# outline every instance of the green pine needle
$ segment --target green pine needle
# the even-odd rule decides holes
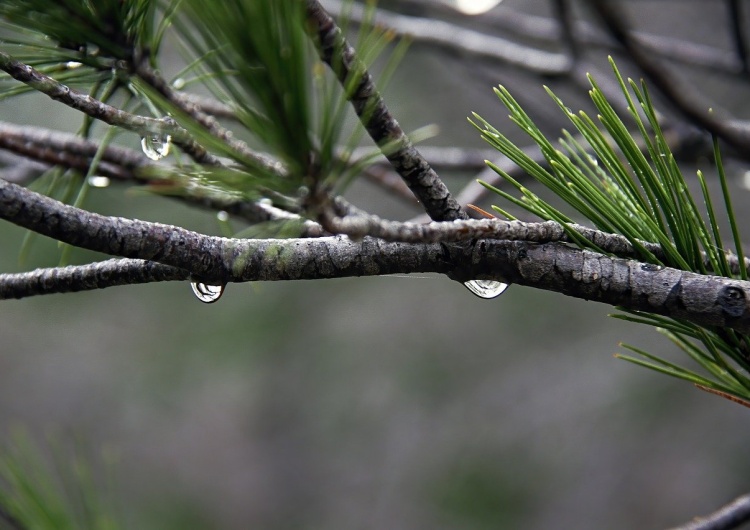
[[[746,280],[747,275],[738,227],[735,220],[718,146],[714,141],[716,163],[723,194],[723,208],[731,226],[733,249],[726,249],[719,226],[719,214],[702,174],[697,175],[703,193],[699,200],[694,199],[670,149],[645,84],[623,79],[614,62],[609,60],[627,105],[629,122],[635,123],[635,131],[630,130],[592,78],[590,95],[598,113],[598,124],[584,112],[574,113],[550,90],[546,91],[571,123],[577,134],[564,131],[560,143],[562,150],[555,148],[507,90],[500,86],[494,92],[510,113],[510,120],[536,143],[547,162],[546,168],[536,162],[476,113],[470,120],[485,140],[600,230],[626,237],[632,244],[640,260],[702,274],[714,274]],[[617,355],[625,360],[743,400],[750,400],[750,338],[729,329],[699,327],[690,323],[641,312],[628,312],[614,317],[656,327],[700,367],[701,372],[682,367],[633,346],[623,345],[638,356]],[[573,221],[555,206],[542,199],[498,167],[487,162],[514,190],[514,194],[482,182],[485,187],[498,194],[502,199],[543,219],[558,221],[581,247],[603,252],[576,235],[567,225]],[[665,257],[661,262],[642,245],[642,241],[659,243]],[[734,253],[739,261],[739,274],[733,274],[727,258]],[[503,208],[492,207],[510,218]]]

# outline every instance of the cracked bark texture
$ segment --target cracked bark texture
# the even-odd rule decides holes
[[[112,255],[152,261],[185,270],[195,279],[215,283],[315,279],[432,272],[444,274],[456,280],[490,279],[558,292],[570,296],[687,320],[703,326],[725,326],[744,333],[750,332],[750,283],[721,277],[702,275],[584,251],[566,244],[484,239],[468,244],[387,242],[371,238],[354,241],[345,236],[299,239],[242,240],[208,236],[173,226],[95,214],[66,205],[8,182],[0,181],[0,217],[26,228],[70,244]],[[15,297],[0,288],[0,298]]]
[[[330,66],[342,85],[346,85],[351,76],[361,76],[360,80],[350,97],[350,101],[356,112],[369,134],[379,147],[398,146],[394,149],[389,149],[383,153],[403,179],[434,221],[447,221],[457,219],[468,219],[467,215],[428,163],[419,153],[390,112],[376,87],[372,77],[358,58],[354,49],[348,42],[334,20],[316,0],[307,0],[308,17],[313,27],[313,38],[319,47],[321,58]]]

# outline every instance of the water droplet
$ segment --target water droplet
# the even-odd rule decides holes
[[[169,153],[171,140],[171,136],[164,133],[149,133],[141,139],[142,149],[145,155],[152,160],[159,160],[164,157]]]
[[[80,67],[83,66],[83,63],[76,61],[68,61],[65,65],[67,69],[75,69]]]
[[[229,220],[229,216],[228,212],[224,211],[219,211],[216,215],[218,220],[224,222],[228,221]]]
[[[88,178],[88,184],[93,187],[100,188],[105,188],[109,186],[111,181],[108,177],[104,176],[99,176],[93,175]]]
[[[474,15],[481,14],[488,11],[493,8],[501,2],[501,0],[443,0],[444,2],[460,12],[469,15]]]
[[[741,183],[741,186],[746,189],[750,190],[750,171],[746,171],[743,175]]]
[[[224,285],[212,285],[199,282],[192,282],[191,285],[193,292],[200,301],[206,303],[212,303],[217,301],[223,294],[225,287]]]
[[[472,293],[481,298],[486,299],[492,299],[502,294],[509,286],[508,284],[492,280],[474,280],[463,283]]]
[[[186,82],[184,78],[176,78],[172,83],[173,88],[177,90],[182,90],[185,86]]]

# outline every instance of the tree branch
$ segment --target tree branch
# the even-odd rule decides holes
[[[457,51],[477,57],[505,63],[542,75],[562,75],[568,73],[572,64],[569,58],[563,54],[551,52],[522,45],[510,40],[469,29],[445,21],[398,14],[379,9],[376,18],[377,23],[394,30],[398,35],[407,35],[416,41],[452,51]],[[356,4],[349,10],[353,19],[360,22],[364,19],[364,9]],[[329,2],[332,11],[340,13],[345,11],[343,2],[333,0]]]
[[[20,126],[0,121],[0,147],[34,160],[84,172],[88,171],[91,163],[100,146],[97,142],[81,138],[75,135],[28,126]],[[254,224],[270,221],[287,220],[297,220],[301,222],[301,237],[318,237],[324,234],[320,225],[309,220],[303,220],[300,216],[262,203],[238,199],[234,197],[202,193],[200,188],[181,190],[182,194],[171,197],[214,211],[223,211]],[[153,164],[145,160],[141,154],[131,149],[110,145],[104,149],[97,170],[97,174],[122,181],[132,181],[142,184],[151,184],[154,180],[147,175],[146,169]]]
[[[330,66],[342,85],[346,85],[353,75],[361,78],[350,97],[350,101],[363,124],[372,138],[381,149],[388,147],[384,154],[404,180],[433,220],[440,221],[469,218],[428,163],[418,152],[388,109],[371,76],[357,56],[355,51],[345,38],[333,19],[323,8],[317,0],[307,0],[308,19],[313,27],[313,38],[318,46],[322,60]]]
[[[84,291],[116,286],[169,281],[182,281],[190,279],[190,273],[184,270],[145,260],[113,259],[86,265],[43,269],[21,273],[0,275],[0,299],[19,299],[37,295]]]
[[[286,175],[286,171],[281,163],[269,157],[253,151],[244,141],[236,139],[232,132],[221,126],[216,117],[208,113],[200,106],[200,102],[175,90],[156,72],[149,67],[145,61],[141,61],[136,67],[135,73],[146,83],[156,90],[166,99],[184,112],[198,123],[210,134],[221,141],[237,154],[239,158],[244,159],[270,173],[282,177]]]
[[[355,242],[343,236],[310,239],[262,240],[239,240],[207,236],[169,225],[99,215],[68,206],[8,182],[0,181],[0,217],[19,225],[69,244],[108,254],[153,261],[188,271],[194,279],[208,283],[335,278],[355,276],[426,272],[444,274],[456,280],[488,279],[545,289],[580,298],[690,321],[703,326],[728,327],[744,333],[750,332],[750,283],[720,277],[708,276],[616,258],[577,249],[562,243],[532,243],[524,241],[481,240],[462,245],[443,243],[390,243],[370,238]],[[0,274],[0,285],[6,278]]]
[[[677,76],[655,60],[640,46],[627,29],[626,18],[619,8],[605,0],[595,0],[590,2],[615,39],[622,44],[632,59],[648,78],[689,121],[719,137],[737,150],[739,155],[746,159],[750,157],[750,128],[718,118],[715,114],[704,109],[708,107],[691,88],[691,83],[681,82]]]
[[[670,529],[672,530],[730,530],[738,528],[742,525],[750,520],[750,493],[742,496],[715,512],[706,516],[698,517],[693,521],[684,525]]]
[[[188,131],[178,125],[171,119],[155,119],[131,114],[97,100],[88,95],[80,93],[0,51],[0,68],[16,79],[47,95],[52,99],[58,101],[91,117],[136,133],[143,137],[146,133],[170,134],[172,141],[192,157],[196,162],[208,165],[221,165],[220,161],[192,138]]]

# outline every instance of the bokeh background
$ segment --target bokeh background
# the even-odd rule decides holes
[[[48,436],[73,441],[92,462],[115,453],[115,479],[109,488],[118,512],[130,528],[149,529],[539,528],[613,529],[660,528],[684,522],[749,490],[750,411],[676,381],[612,358],[621,340],[682,362],[670,343],[652,330],[606,317],[613,308],[517,286],[492,301],[477,299],[462,286],[438,275],[230,285],[220,302],[207,306],[195,299],[188,284],[173,283],[113,288],[104,291],[40,297],[0,303],[0,446],[19,425],[42,443]],[[465,119],[474,110],[504,130],[513,131],[490,87],[502,82],[545,117],[556,111],[539,86],[548,82],[576,107],[585,105],[585,92],[562,80],[542,79],[503,65],[442,52],[415,43],[386,93],[389,106],[407,131],[434,122],[441,130],[429,145],[484,147]],[[724,2],[635,1],[625,3],[641,29],[730,49]],[[92,190],[87,207],[101,213],[176,224],[218,235],[216,216],[121,185]],[[0,120],[76,131],[81,117],[39,95],[0,102]],[[4,223],[0,228],[0,271],[9,272],[56,264],[60,252],[55,243],[39,237],[25,266],[17,264],[24,230]],[[691,83],[744,118],[747,80],[684,69]],[[366,210],[405,220],[420,213],[363,181],[353,186],[348,198]],[[730,162],[735,204],[744,221],[750,195],[741,185],[745,166]],[[501,17],[504,9],[549,15],[548,2],[506,0],[492,12]],[[606,73],[606,49],[585,50],[585,60]],[[470,173],[445,174],[450,187],[457,192],[474,177]],[[166,74],[178,72],[182,62],[177,56],[164,64]],[[101,256],[75,250],[72,260],[83,263]],[[710,160],[699,160],[686,168],[711,170]],[[139,139],[122,136],[122,143],[136,148]]]

